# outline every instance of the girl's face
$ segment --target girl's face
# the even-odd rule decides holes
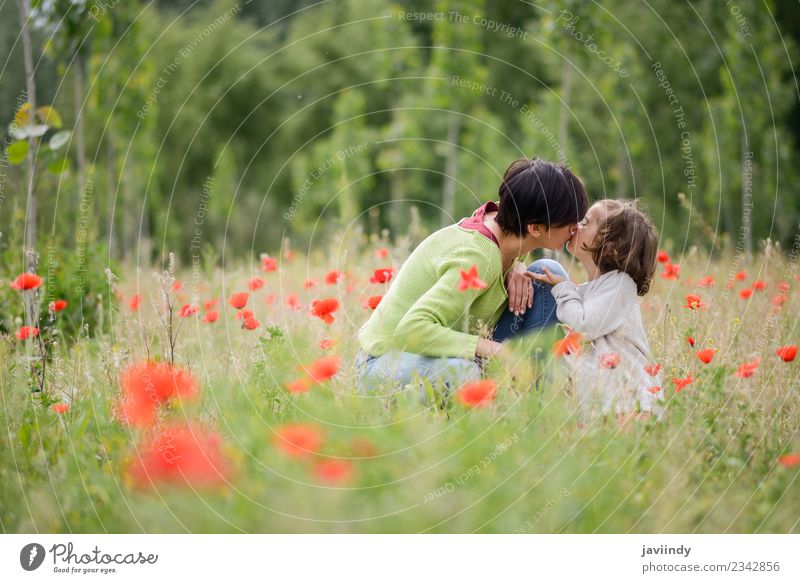
[[[605,210],[604,206],[596,202],[587,212],[583,220],[578,224],[576,232],[567,243],[567,249],[571,254],[577,258],[590,258],[588,253],[583,246],[591,246],[595,239],[598,228],[598,222]]]
[[[544,248],[554,250],[558,250],[563,248],[576,228],[575,224],[562,227],[555,227],[548,229],[540,230],[540,239],[539,241]]]

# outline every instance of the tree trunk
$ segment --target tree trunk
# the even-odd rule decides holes
[[[447,141],[449,149],[445,163],[445,172],[443,188],[442,205],[442,227],[446,226],[453,223],[454,217],[456,182],[458,154],[458,143],[461,119],[459,114],[451,113],[448,123]]]
[[[84,66],[82,56],[78,53],[75,57],[74,98],[75,126],[75,140],[77,159],[77,167],[79,199],[84,195],[86,186],[86,161],[84,135],[83,108],[83,83],[84,73],[83,68]]]
[[[25,230],[26,262],[26,269],[30,268],[35,264],[35,260],[32,256],[36,247],[37,235],[37,201],[34,189],[35,169],[36,138],[28,137],[29,147],[27,157],[27,193]],[[31,107],[29,124],[33,126],[36,107],[36,90],[30,33],[29,20],[30,5],[28,0],[17,0],[23,45],[23,51],[26,80],[27,101]]]
[[[573,65],[568,61],[571,61],[571,51],[565,47],[565,58],[563,59],[561,92],[562,102],[560,110],[558,136],[558,146],[562,149],[564,159],[559,159],[559,163],[566,163],[566,158],[568,154],[567,142],[568,137],[569,106],[573,72]]]

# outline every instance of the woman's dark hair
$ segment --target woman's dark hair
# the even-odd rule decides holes
[[[602,274],[616,269],[627,274],[636,282],[638,296],[647,294],[656,267],[658,240],[655,228],[649,218],[637,207],[637,202],[624,202],[606,199],[597,202],[605,207],[605,214],[599,218],[597,232],[593,244],[584,248],[592,254],[592,258]]]
[[[568,169],[563,165],[534,158],[517,160],[510,165],[506,171],[499,189],[499,210],[495,220],[504,233],[511,234],[521,237],[526,233],[528,224],[541,224],[551,228],[575,224],[582,220],[588,208],[588,197],[582,182]]]

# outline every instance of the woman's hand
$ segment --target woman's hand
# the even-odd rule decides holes
[[[509,272],[506,279],[506,288],[508,292],[508,306],[510,311],[514,312],[515,316],[523,314],[532,306],[533,296],[533,288],[530,279],[525,275],[529,273],[524,263],[516,262],[513,268]]]
[[[526,276],[534,280],[551,285],[556,285],[566,280],[567,279],[561,276],[555,275],[546,267],[544,268],[545,274],[540,274],[526,271]]]

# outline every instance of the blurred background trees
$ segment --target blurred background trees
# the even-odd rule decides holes
[[[478,204],[495,197],[503,171],[514,158],[537,156],[565,162],[584,179],[592,197],[637,197],[646,201],[668,247],[695,244],[747,251],[768,237],[790,247],[800,220],[800,197],[796,196],[800,107],[794,69],[800,32],[800,8],[789,0],[734,4],[708,0],[681,3],[659,0],[648,3],[562,1],[538,8],[521,1],[332,0],[328,2],[145,1],[31,0],[30,30],[37,104],[52,104],[64,123],[38,139],[32,152],[38,173],[46,172],[49,139],[60,131],[67,160],[36,181],[38,251],[93,245],[116,261],[160,261],[170,249],[187,259],[199,237],[204,247],[235,255],[276,252],[285,236],[299,243],[358,225],[368,232],[405,236],[415,213],[426,231],[470,214]],[[9,128],[27,96],[18,4],[0,5],[0,44],[3,56],[0,110],[5,135],[0,204],[0,246],[22,256],[27,189],[26,161]],[[438,12],[438,20],[408,16],[420,12]]]

